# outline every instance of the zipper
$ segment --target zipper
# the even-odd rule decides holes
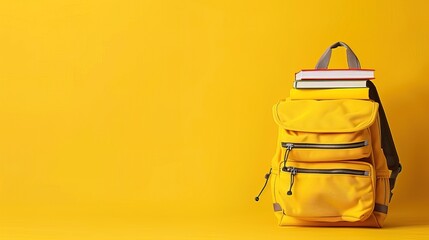
[[[293,148],[297,148],[318,149],[349,149],[363,147],[368,145],[368,141],[359,141],[361,142],[347,143],[330,144],[310,143],[299,143],[283,142],[281,143],[283,148],[286,148],[286,151],[284,155],[282,171],[286,171],[287,168],[286,165],[289,153]]]
[[[304,148],[325,149],[347,149],[363,147],[368,145],[368,141],[362,141],[358,142],[350,143],[328,144],[310,143],[298,143],[282,142],[282,147],[283,147],[290,150],[293,148]]]
[[[343,169],[311,169],[303,168],[287,167],[282,169],[283,171],[291,173],[290,177],[291,175],[289,190],[287,191],[287,195],[292,195],[292,188],[294,184],[295,180],[295,176],[299,173],[321,174],[342,174],[349,175],[366,176],[370,176],[370,172],[368,171],[363,170]]]
[[[295,172],[295,174],[298,173],[304,173],[323,174],[339,174],[354,175],[369,176],[369,171],[362,170],[344,169],[311,169],[303,168],[287,167],[286,170],[286,172],[291,172],[291,173]]]

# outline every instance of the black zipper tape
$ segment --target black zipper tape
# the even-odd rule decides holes
[[[340,174],[353,175],[370,176],[369,171],[362,170],[344,169],[312,169],[302,168],[288,167],[284,170],[287,172],[295,172],[295,174],[298,173],[304,173],[323,174]]]
[[[359,141],[361,142],[347,143],[326,144],[318,143],[300,143],[282,142],[282,147],[290,150],[294,148],[298,148],[317,149],[348,149],[364,147],[368,145],[368,141]]]
[[[288,167],[284,167],[282,170],[291,174],[290,177],[291,177],[290,181],[289,190],[287,191],[287,195],[292,195],[292,188],[295,182],[295,177],[298,173],[313,174],[342,174],[347,175],[366,176],[370,176],[370,172],[368,171],[363,170],[345,169],[312,169],[304,168]]]

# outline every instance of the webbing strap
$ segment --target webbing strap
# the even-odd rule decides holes
[[[390,199],[393,195],[392,191],[394,188],[397,176],[401,172],[402,168],[399,159],[391,132],[389,126],[386,115],[383,108],[382,104],[375,85],[371,81],[367,81],[367,86],[369,89],[369,95],[370,99],[371,99],[379,104],[379,111],[381,131],[381,143],[384,154],[387,160],[388,167],[391,171],[390,180],[389,178],[390,186]]]
[[[332,49],[336,48],[341,46],[346,48],[347,60],[349,68],[359,69],[361,68],[360,63],[357,57],[350,47],[345,43],[343,42],[337,42],[328,47],[327,49],[323,54],[316,65],[315,69],[327,69],[329,64],[332,52]]]
[[[388,206],[386,205],[384,205],[376,203],[375,202],[374,211],[383,213],[387,214],[388,212]]]

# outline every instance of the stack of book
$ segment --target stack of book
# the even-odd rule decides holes
[[[368,86],[366,84],[368,80],[374,79],[374,70],[370,69],[314,69],[310,70],[303,70],[295,74],[294,89],[326,89],[349,88],[365,88]]]

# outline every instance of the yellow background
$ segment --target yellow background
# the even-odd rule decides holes
[[[422,1],[336,1],[233,1],[229,0],[137,1],[20,1],[0,2],[0,239],[237,239],[241,238],[276,239],[316,237],[320,239],[358,239],[366,238],[428,239],[429,233],[428,184],[428,108],[429,4]],[[271,115],[271,106],[280,99],[287,97],[295,72],[303,68],[312,68],[327,46],[340,40],[349,44],[361,60],[362,67],[376,69],[376,80],[405,171],[400,175],[385,229],[358,229],[278,228],[273,214],[269,189],[258,204],[252,200],[261,187],[275,149],[277,130]],[[331,67],[345,67],[344,51],[335,50]]]

